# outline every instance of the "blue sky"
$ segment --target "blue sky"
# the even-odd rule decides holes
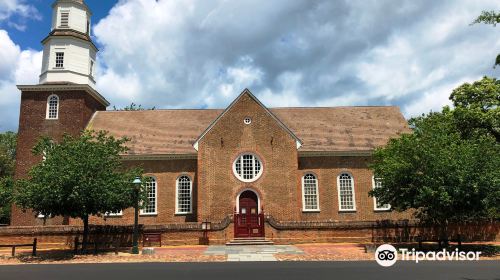
[[[18,14],[15,15],[8,21],[0,22],[0,28],[4,29],[8,31],[12,40],[18,44],[23,49],[29,48],[39,50],[43,49],[40,42],[47,35],[51,22],[52,10],[51,6],[52,0],[30,0],[29,3],[38,11],[38,16],[24,17]],[[92,20],[96,23],[101,19],[108,15],[109,11],[118,1],[116,0],[86,0],[87,5],[91,8],[93,15]],[[13,24],[9,24],[9,21],[23,26],[27,29],[24,30],[18,30]]]
[[[493,69],[494,58],[500,51],[500,27],[469,24],[484,10],[500,11],[500,1],[496,0],[379,0],[375,1],[357,0],[240,0],[236,1],[214,0],[85,0],[94,14],[92,30],[93,39],[100,49],[96,72],[97,90],[111,102],[112,106],[123,107],[133,102],[147,107],[166,108],[225,108],[244,88],[248,88],[268,107],[299,106],[353,106],[398,105],[406,118],[439,109],[450,103],[448,98],[452,90],[463,83],[475,81],[486,75],[498,77],[500,69]],[[20,96],[16,84],[37,84],[41,66],[42,50],[40,42],[49,32],[52,0],[0,0],[0,131],[17,130]]]

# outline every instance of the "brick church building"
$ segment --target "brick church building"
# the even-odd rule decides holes
[[[53,5],[52,30],[43,41],[43,62],[39,85],[20,85],[21,99],[16,170],[16,178],[26,177],[30,168],[43,159],[32,154],[31,149],[40,136],[49,136],[57,142],[65,133],[77,135],[86,129],[107,131],[116,137],[127,136],[132,140],[127,144],[130,149],[122,158],[127,166],[141,166],[152,180],[147,184],[149,205],[140,212],[139,222],[158,230],[175,228],[179,238],[188,238],[191,231],[199,228],[202,221],[210,221],[221,240],[236,237],[277,237],[288,231],[288,236],[304,236],[320,227],[334,229],[336,224],[358,224],[381,220],[397,220],[409,218],[408,213],[391,212],[390,205],[381,205],[367,193],[380,184],[368,168],[374,148],[385,145],[389,139],[410,131],[406,121],[398,108],[392,106],[281,108],[269,108],[245,88],[235,100],[227,100],[229,105],[224,109],[151,110],[139,111],[105,111],[109,103],[95,88],[94,72],[97,49],[90,37],[91,12],[83,0],[57,0]],[[59,217],[45,217],[29,211],[25,212],[13,206],[11,226],[56,225],[80,225],[82,221]],[[129,225],[133,224],[133,209],[125,209],[118,213],[108,213],[90,220],[94,224]]]

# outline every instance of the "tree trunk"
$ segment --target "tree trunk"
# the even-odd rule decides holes
[[[82,248],[82,253],[85,254],[86,254],[87,250],[88,237],[89,229],[89,219],[88,215],[87,215],[83,217],[84,229],[83,233]]]
[[[448,233],[448,223],[446,222],[442,223],[440,223],[440,227],[439,225],[440,231],[438,239],[439,249],[446,248],[449,246]]]

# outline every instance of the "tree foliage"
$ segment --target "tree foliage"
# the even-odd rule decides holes
[[[455,90],[450,97],[456,106],[455,110],[445,107],[442,112],[432,113],[408,120],[414,133],[403,135],[399,138],[390,140],[387,146],[377,149],[374,153],[373,169],[376,176],[383,179],[383,187],[376,189],[369,194],[376,196],[380,203],[390,203],[393,208],[398,211],[414,209],[417,218],[424,222],[429,222],[442,225],[451,222],[473,220],[500,219],[500,147],[495,136],[498,126],[492,118],[498,114],[498,105],[494,105],[498,100],[498,83],[493,79],[486,78],[471,85],[465,84]]]
[[[472,24],[482,23],[486,24],[490,24],[494,26],[496,26],[496,24],[500,23],[500,12],[490,11],[482,11],[482,13],[474,20]]]
[[[128,150],[124,145],[127,139],[117,139],[102,132],[85,131],[79,138],[65,135],[60,143],[54,143],[50,138],[42,138],[32,150],[35,155],[44,156],[45,160],[34,166],[29,173],[29,179],[17,181],[15,199],[17,204],[24,209],[29,209],[47,216],[66,216],[83,219],[84,224],[84,244],[87,236],[89,216],[101,215],[107,212],[115,212],[133,206],[134,192],[133,179],[141,174],[141,170],[137,169],[126,170],[122,165],[120,154]]]
[[[483,77],[484,78],[471,84],[466,83],[455,89],[451,94],[450,99],[455,107],[453,113],[454,119],[458,128],[461,132],[464,138],[476,137],[485,134],[493,135],[498,143],[500,140],[500,81],[494,78]]]
[[[482,13],[474,20],[472,24],[482,23],[487,24],[493,25],[495,27],[499,22],[500,24],[500,12],[490,11],[482,11]],[[496,58],[494,67],[500,65],[500,53]]]
[[[14,170],[15,166],[16,144],[17,134],[13,132],[6,132],[0,134],[0,224],[10,224],[10,213],[12,201],[12,190]]]
[[[139,111],[150,110],[154,110],[157,108],[155,107],[147,108],[143,108],[141,104],[138,105],[132,102],[131,104],[126,106],[123,108],[118,108],[115,106],[113,106],[113,110],[118,111]]]

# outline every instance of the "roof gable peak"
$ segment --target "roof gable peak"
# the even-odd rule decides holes
[[[238,103],[238,102],[243,96],[247,95],[266,111],[266,113],[270,115],[278,124],[280,126],[293,138],[294,138],[297,144],[297,150],[301,147],[303,143],[283,122],[273,113],[246,87],[231,103],[205,130],[196,140],[193,146],[197,151],[199,142],[217,123],[234,105]]]

